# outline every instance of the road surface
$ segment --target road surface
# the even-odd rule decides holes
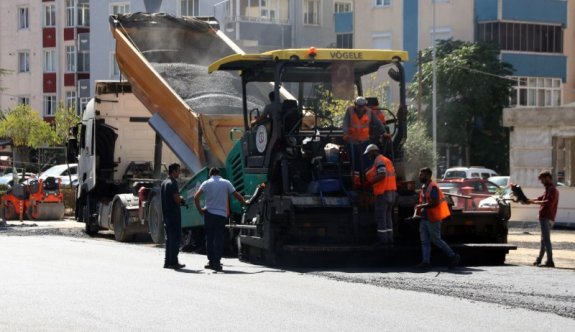
[[[183,253],[180,260],[188,266],[181,271],[163,269],[163,248],[148,245],[119,243],[101,238],[35,235],[23,236],[0,232],[0,264],[2,271],[0,286],[0,331],[112,330],[117,331],[214,330],[265,331],[289,330],[308,331],[366,331],[403,330],[482,331],[486,330],[517,331],[535,330],[562,331],[575,330],[575,290],[573,269],[546,269],[522,266],[460,268],[451,273],[440,267],[422,274],[409,269],[399,270],[391,268],[305,271],[276,269],[242,263],[235,259],[224,259],[224,273],[215,273],[204,270],[205,256]]]

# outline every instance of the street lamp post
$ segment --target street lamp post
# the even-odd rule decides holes
[[[437,101],[436,97],[437,89],[436,64],[436,25],[435,4],[435,0],[432,0],[432,133],[433,149],[432,147],[433,155],[433,171],[438,177],[437,173]]]

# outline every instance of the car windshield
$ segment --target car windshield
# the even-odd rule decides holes
[[[464,171],[447,171],[445,174],[444,178],[466,178],[466,172]]]

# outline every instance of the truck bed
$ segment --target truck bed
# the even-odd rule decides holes
[[[110,16],[111,31],[116,41],[116,58],[122,73],[132,85],[133,92],[152,114],[150,124],[181,160],[192,172],[197,172],[208,163],[215,166],[223,165],[227,153],[231,148],[233,143],[229,137],[230,128],[243,128],[241,86],[238,77],[227,72],[208,76],[207,67],[210,63],[222,57],[242,51],[219,30],[217,22],[210,18],[178,18],[165,14],[154,14],[136,13]],[[250,108],[263,109],[268,91],[256,88],[250,94]]]

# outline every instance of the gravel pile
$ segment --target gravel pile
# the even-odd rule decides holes
[[[154,68],[167,82],[174,91],[190,106],[193,111],[204,114],[242,114],[242,97],[241,80],[230,72],[219,71],[209,74],[206,66],[183,63],[151,63]],[[257,108],[261,110],[265,104],[261,97],[256,97],[250,96],[248,99],[248,109]]]

